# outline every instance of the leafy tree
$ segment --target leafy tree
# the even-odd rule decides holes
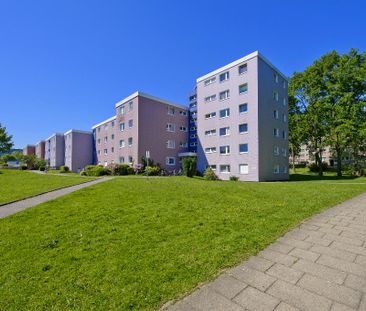
[[[7,130],[6,132],[6,127],[3,127],[0,122],[0,153],[4,152],[8,152],[13,146],[14,145],[12,141],[12,135],[8,135]]]
[[[23,163],[28,166],[26,167],[29,169],[34,169],[36,166],[37,161],[37,157],[34,155],[24,155],[22,162]]]
[[[194,157],[184,157],[183,160],[182,164],[183,168],[183,174],[188,177],[192,177],[196,174],[197,168],[196,158]]]

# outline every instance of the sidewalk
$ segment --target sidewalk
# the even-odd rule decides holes
[[[24,210],[26,209],[42,203],[59,197],[98,183],[107,181],[112,178],[101,178],[92,181],[64,188],[57,190],[52,191],[42,194],[36,196],[11,203],[0,206],[0,219]]]
[[[352,199],[327,210],[306,221],[297,228],[289,232],[254,257],[234,268],[228,270],[212,282],[202,286],[187,297],[166,309],[170,311],[197,311],[201,310],[220,311],[228,310],[239,311],[249,310],[278,311],[306,310],[313,311],[337,311],[366,310],[366,192]]]

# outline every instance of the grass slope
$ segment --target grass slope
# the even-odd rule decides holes
[[[263,183],[215,182],[180,177],[148,178],[119,178],[87,188],[4,219],[0,220],[0,309],[13,310],[63,310],[68,309],[91,310],[149,310],[156,309],[168,300],[176,298],[191,290],[198,284],[213,278],[222,270],[237,263],[262,249],[300,221],[327,207],[334,205],[366,190],[366,185],[326,184],[314,182]]]
[[[0,171],[0,204],[17,200],[55,189],[82,183],[92,179],[78,176],[59,176],[40,174],[25,171],[15,170],[8,170],[4,169]]]

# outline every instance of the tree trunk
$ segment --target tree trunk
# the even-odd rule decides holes
[[[322,162],[321,156],[318,150],[315,154],[316,161],[316,165],[317,165],[319,170],[318,173],[319,176],[323,176],[323,173]]]
[[[295,156],[294,149],[295,148],[291,147],[292,161],[292,165],[294,174],[296,173],[295,162]]]
[[[338,148],[336,149],[337,165],[337,176],[340,177],[342,176],[342,153],[340,149]]]

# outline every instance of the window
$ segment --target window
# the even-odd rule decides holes
[[[128,127],[131,128],[133,127],[133,121],[131,118],[128,122]]]
[[[286,80],[283,80],[283,84],[282,82],[283,86],[283,89],[287,88],[286,87]]]
[[[111,148],[111,153],[114,153],[114,147]]]
[[[120,108],[120,114],[123,115],[125,114],[125,107],[123,104]]]
[[[166,143],[166,147],[169,149],[175,149],[175,141],[173,140],[168,140]]]
[[[278,128],[274,128],[273,133],[273,134],[275,137],[279,137],[279,129]]]
[[[104,143],[106,143],[108,141],[108,137],[106,137],[108,136],[104,137]]]
[[[240,104],[239,107],[239,114],[242,114],[247,112],[248,110],[248,104],[246,103],[242,104]]]
[[[133,139],[134,138],[130,137],[128,139],[128,146],[131,147],[133,143]]]
[[[188,128],[184,126],[180,126],[180,131],[185,132],[187,132],[188,129],[186,129]]]
[[[119,163],[122,164],[126,161],[125,160],[123,156],[122,156],[120,157],[119,158]]]
[[[98,127],[98,132],[100,132],[100,127]]]
[[[170,115],[175,115],[175,109],[172,107],[168,107],[167,110],[167,114]]]
[[[131,111],[133,110],[133,101],[130,101],[128,104],[128,110]]]
[[[98,137],[97,143],[98,142],[99,145],[101,143],[101,141]]]
[[[111,137],[112,140],[114,140],[114,134],[112,134]]]
[[[115,124],[115,122],[113,120],[111,123],[111,127],[114,128]]]
[[[216,147],[209,147],[205,148],[205,153],[215,153],[216,151]]]
[[[222,127],[224,128],[220,128],[219,133],[220,136],[226,136],[230,135],[230,127]]]
[[[287,105],[286,98],[283,98],[283,106],[286,106]]]
[[[210,78],[206,80],[205,79],[204,85],[206,86],[211,84],[215,82],[216,81],[216,77],[211,77],[213,78]]]
[[[174,166],[175,164],[175,159],[176,161],[175,157],[166,157],[166,165]]]
[[[125,146],[125,141],[124,140],[120,140],[119,143],[120,148],[124,148]]]
[[[277,156],[279,155],[280,151],[278,150],[280,150],[278,146],[275,146],[274,149],[274,155]]]
[[[238,67],[238,69],[239,75],[247,72],[248,68],[247,69],[247,65],[246,63],[241,65]]]
[[[239,164],[239,173],[242,174],[247,174],[249,173],[248,164]]]
[[[283,169],[283,173],[285,173],[285,175],[288,171],[288,170],[287,166],[284,166]]]
[[[282,120],[285,124],[287,121],[287,116],[288,115],[284,114],[282,116]]]
[[[133,162],[133,157],[131,156],[128,157],[128,161],[131,165]]]
[[[209,136],[216,135],[216,129],[212,129],[210,130],[206,130],[205,132],[205,136]]]
[[[207,168],[210,168],[214,171],[216,171],[217,166],[215,165],[208,165]]]
[[[105,124],[104,126],[104,130],[107,130],[108,128],[108,124]]]
[[[278,83],[279,79],[279,77],[277,73],[274,73],[273,76],[274,82]]]
[[[221,82],[225,81],[229,79],[229,73],[227,70],[227,72],[220,74],[219,78],[220,82]]]
[[[247,153],[248,151],[248,144],[246,143],[244,144],[239,144],[239,153]]]
[[[179,112],[181,116],[187,116],[187,111],[181,111]]]
[[[220,173],[230,173],[230,165],[220,165]]]
[[[282,148],[282,154],[285,158],[287,155],[287,149],[286,148]]]
[[[124,131],[125,129],[125,123],[120,123],[120,131]]]
[[[228,145],[224,146],[220,146],[220,154],[222,155],[226,155],[230,154],[230,146]]]
[[[222,118],[229,117],[230,115],[230,110],[229,108],[225,108],[227,109],[220,110],[220,118]]]
[[[196,138],[197,136],[197,134],[192,134],[191,133],[190,138]]]
[[[230,97],[230,93],[229,90],[225,90],[225,91],[219,93],[219,99],[222,100],[228,99]]]
[[[171,132],[175,132],[175,127],[176,129],[175,124],[168,123],[166,126],[166,131]]]
[[[193,131],[197,130],[197,127],[191,127],[190,130]]]
[[[101,150],[98,150],[98,155],[100,155],[101,154]]]
[[[190,145],[192,147],[197,146],[197,142],[191,142]]]
[[[209,96],[205,98],[205,102],[211,102],[215,100],[216,100],[216,94]]]
[[[279,115],[278,110],[274,110],[273,113],[274,118],[277,119],[279,118]]]
[[[205,119],[210,119],[216,117],[216,112],[210,112],[212,113],[205,114]]]
[[[108,154],[108,150],[106,149],[104,149],[104,155],[107,155]]]
[[[273,172],[274,174],[278,174],[280,169],[279,170],[279,165],[274,165]]]
[[[287,134],[285,130],[283,130],[282,133],[282,138],[285,139],[287,138]]]
[[[239,132],[240,134],[247,133],[248,131],[248,124],[246,123],[242,123],[244,124],[239,124]]]
[[[239,86],[239,94],[242,94],[247,93],[248,89],[248,84],[246,83]]]
[[[186,142],[180,142],[180,146],[181,148],[185,148],[188,147],[188,143]]]
[[[278,101],[279,100],[279,96],[277,91],[273,91],[273,100]]]

